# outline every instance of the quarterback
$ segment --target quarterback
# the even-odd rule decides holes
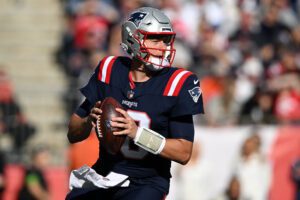
[[[122,48],[128,53],[129,57],[108,56],[102,59],[88,82],[81,90],[85,100],[72,115],[69,123],[68,138],[69,142],[74,143],[79,142],[87,138],[102,112],[100,108],[101,102],[105,97],[112,97],[118,101],[124,109],[115,109],[124,117],[116,117],[111,120],[111,126],[122,129],[114,135],[127,135],[126,139],[119,152],[115,155],[110,154],[100,145],[100,154],[96,163],[90,168],[86,166],[72,172],[70,179],[70,186],[71,190],[65,199],[100,199],[107,200],[111,199],[132,200],[161,200],[165,198],[169,190],[171,160],[184,165],[189,161],[193,147],[194,133],[193,115],[203,113],[202,94],[199,81],[196,75],[189,71],[171,66],[175,53],[174,45],[175,35],[169,19],[160,10],[149,7],[143,7],[134,11],[122,25]]]

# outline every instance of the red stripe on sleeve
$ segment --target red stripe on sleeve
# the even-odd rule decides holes
[[[173,82],[176,77],[180,72],[184,71],[184,69],[180,69],[176,71],[175,71],[170,78],[167,84],[163,94],[165,96],[167,96],[171,86]]]
[[[107,55],[106,57],[104,57],[101,61],[98,74],[98,80],[100,80],[101,82],[102,76],[103,67],[105,62],[108,57]]]
[[[191,75],[192,75],[192,72],[187,72],[189,73],[184,74],[181,78],[176,87],[174,91],[173,96],[178,96],[179,93],[183,85],[183,84],[187,78]]]
[[[112,67],[117,57],[114,57],[110,62],[108,66],[106,74],[105,83],[109,84],[110,80],[111,73],[112,69]]]

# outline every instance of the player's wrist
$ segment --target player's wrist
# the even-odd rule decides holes
[[[94,122],[91,116],[88,116],[86,119],[85,123],[87,124],[85,125],[92,126],[90,127],[94,126],[94,124],[93,126]]]
[[[136,143],[139,139],[142,131],[142,128],[140,127],[138,127],[134,138],[133,137],[133,141]]]
[[[150,129],[142,127],[138,127],[135,138],[133,139],[135,144],[149,152],[153,153],[154,154],[160,154],[164,147],[166,143],[166,141],[165,137],[154,131]]]

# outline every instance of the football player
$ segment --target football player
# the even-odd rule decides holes
[[[121,57],[109,56],[102,59],[85,87],[80,90],[85,97],[85,100],[71,117],[69,125],[68,138],[71,143],[79,142],[87,138],[102,112],[100,108],[101,102],[105,97],[113,97],[121,103],[124,109],[115,109],[123,115],[112,119],[111,126],[121,128],[120,132],[114,132],[115,135],[127,135],[126,140],[117,155],[110,155],[100,144],[100,154],[96,163],[90,168],[83,168],[79,170],[70,178],[72,191],[67,195],[67,199],[92,199],[153,200],[161,200],[165,198],[169,190],[171,160],[185,165],[191,157],[194,135],[193,115],[203,113],[202,95],[199,81],[196,75],[184,69],[176,68],[171,66],[175,55],[174,43],[175,35],[169,19],[160,10],[149,7],[143,7],[134,11],[122,25],[122,41],[121,46],[131,57]],[[96,187],[86,187],[85,181]],[[82,181],[77,181],[80,176]]]

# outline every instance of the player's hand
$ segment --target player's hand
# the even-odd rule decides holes
[[[102,111],[100,108],[101,106],[101,101],[97,101],[94,106],[91,110],[91,111],[88,117],[88,122],[90,122],[94,128],[95,126],[96,128],[96,122],[98,118],[99,120],[100,115],[101,117]]]
[[[126,135],[131,138],[135,138],[136,133],[138,129],[138,126],[137,126],[135,121],[129,115],[126,111],[119,108],[115,108],[117,109],[115,110],[123,115],[123,117],[113,117],[111,120],[111,126],[114,127],[122,129],[121,131],[113,132],[114,135]]]

